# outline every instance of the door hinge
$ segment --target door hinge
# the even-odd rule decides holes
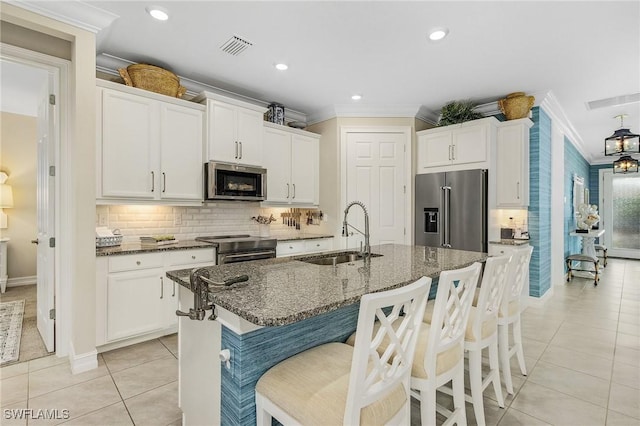
[[[55,246],[55,239],[56,238],[52,237],[50,238],[49,239],[49,247],[54,248]]]
[[[56,318],[56,312],[55,307],[54,309],[50,309],[49,312],[49,317],[51,320],[55,320]]]
[[[406,228],[403,228],[403,232],[406,237]]]
[[[403,193],[406,194],[406,185],[404,185],[403,188]]]
[[[56,105],[56,96],[54,94],[50,94],[49,97],[49,101],[50,105]]]
[[[49,175],[50,177],[54,177],[55,175],[55,166],[49,166]]]

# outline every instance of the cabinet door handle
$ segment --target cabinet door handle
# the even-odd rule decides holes
[[[286,198],[289,198],[290,194],[290,185],[291,184],[287,183],[287,194]]]
[[[449,151],[448,154],[448,159],[451,160],[452,160],[451,150],[452,146],[450,145],[449,144],[448,151]]]
[[[161,289],[160,295],[160,299],[163,299],[164,295],[164,294],[163,277],[160,277],[160,291]]]
[[[238,159],[238,143],[239,142],[235,141],[235,159]]]
[[[172,297],[175,297],[176,293],[176,286],[175,288],[176,284],[174,280],[173,283],[173,288]]]
[[[242,159],[243,153],[242,142],[239,142],[239,159]]]
[[[166,173],[164,172],[162,172],[163,180],[163,187],[162,191],[163,193],[166,192]]]
[[[293,194],[292,199],[295,199],[296,193],[296,188],[295,184],[292,184],[293,188]]]
[[[152,183],[151,192],[154,192],[155,190],[155,175],[154,171],[151,171]]]
[[[193,255],[191,256],[194,261],[196,258],[196,257],[197,256]]]
[[[451,158],[452,156],[452,160],[453,160],[457,159],[455,157],[455,145],[451,145],[451,149],[452,153]]]
[[[517,199],[520,199],[520,182],[517,182]]]
[[[141,265],[141,261],[136,261],[136,265],[139,265],[137,266]]]

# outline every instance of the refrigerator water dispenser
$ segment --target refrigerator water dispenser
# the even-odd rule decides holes
[[[424,208],[424,232],[429,233],[438,233],[438,208]]]

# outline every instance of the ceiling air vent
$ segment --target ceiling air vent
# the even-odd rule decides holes
[[[588,110],[592,110],[602,108],[617,106],[636,102],[640,102],[640,93],[630,94],[597,100],[591,101],[586,103]]]
[[[221,46],[221,50],[232,55],[237,56],[245,50],[253,45],[251,42],[239,37],[234,35]]]

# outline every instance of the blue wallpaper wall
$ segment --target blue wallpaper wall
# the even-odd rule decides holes
[[[573,213],[573,176],[577,175],[584,178],[586,188],[590,188],[590,199],[594,199],[590,184],[590,165],[578,151],[570,140],[565,137],[564,144],[564,194],[566,198],[566,202],[564,205],[564,230],[565,234],[564,243],[564,253],[565,257],[571,254],[580,253],[581,249],[581,243],[579,238],[569,236],[568,234],[575,229],[575,223]]]
[[[530,266],[530,296],[541,297],[548,291],[551,285],[551,273],[550,269],[551,259],[551,119],[545,112],[538,107],[532,109],[532,120],[534,124],[530,130],[530,203],[528,212],[530,243],[534,248]]]
[[[604,169],[612,169],[613,159],[610,164],[590,165],[589,170],[589,178],[590,204],[594,204],[599,205],[599,170]],[[602,206],[599,206],[599,211],[602,211]]]

